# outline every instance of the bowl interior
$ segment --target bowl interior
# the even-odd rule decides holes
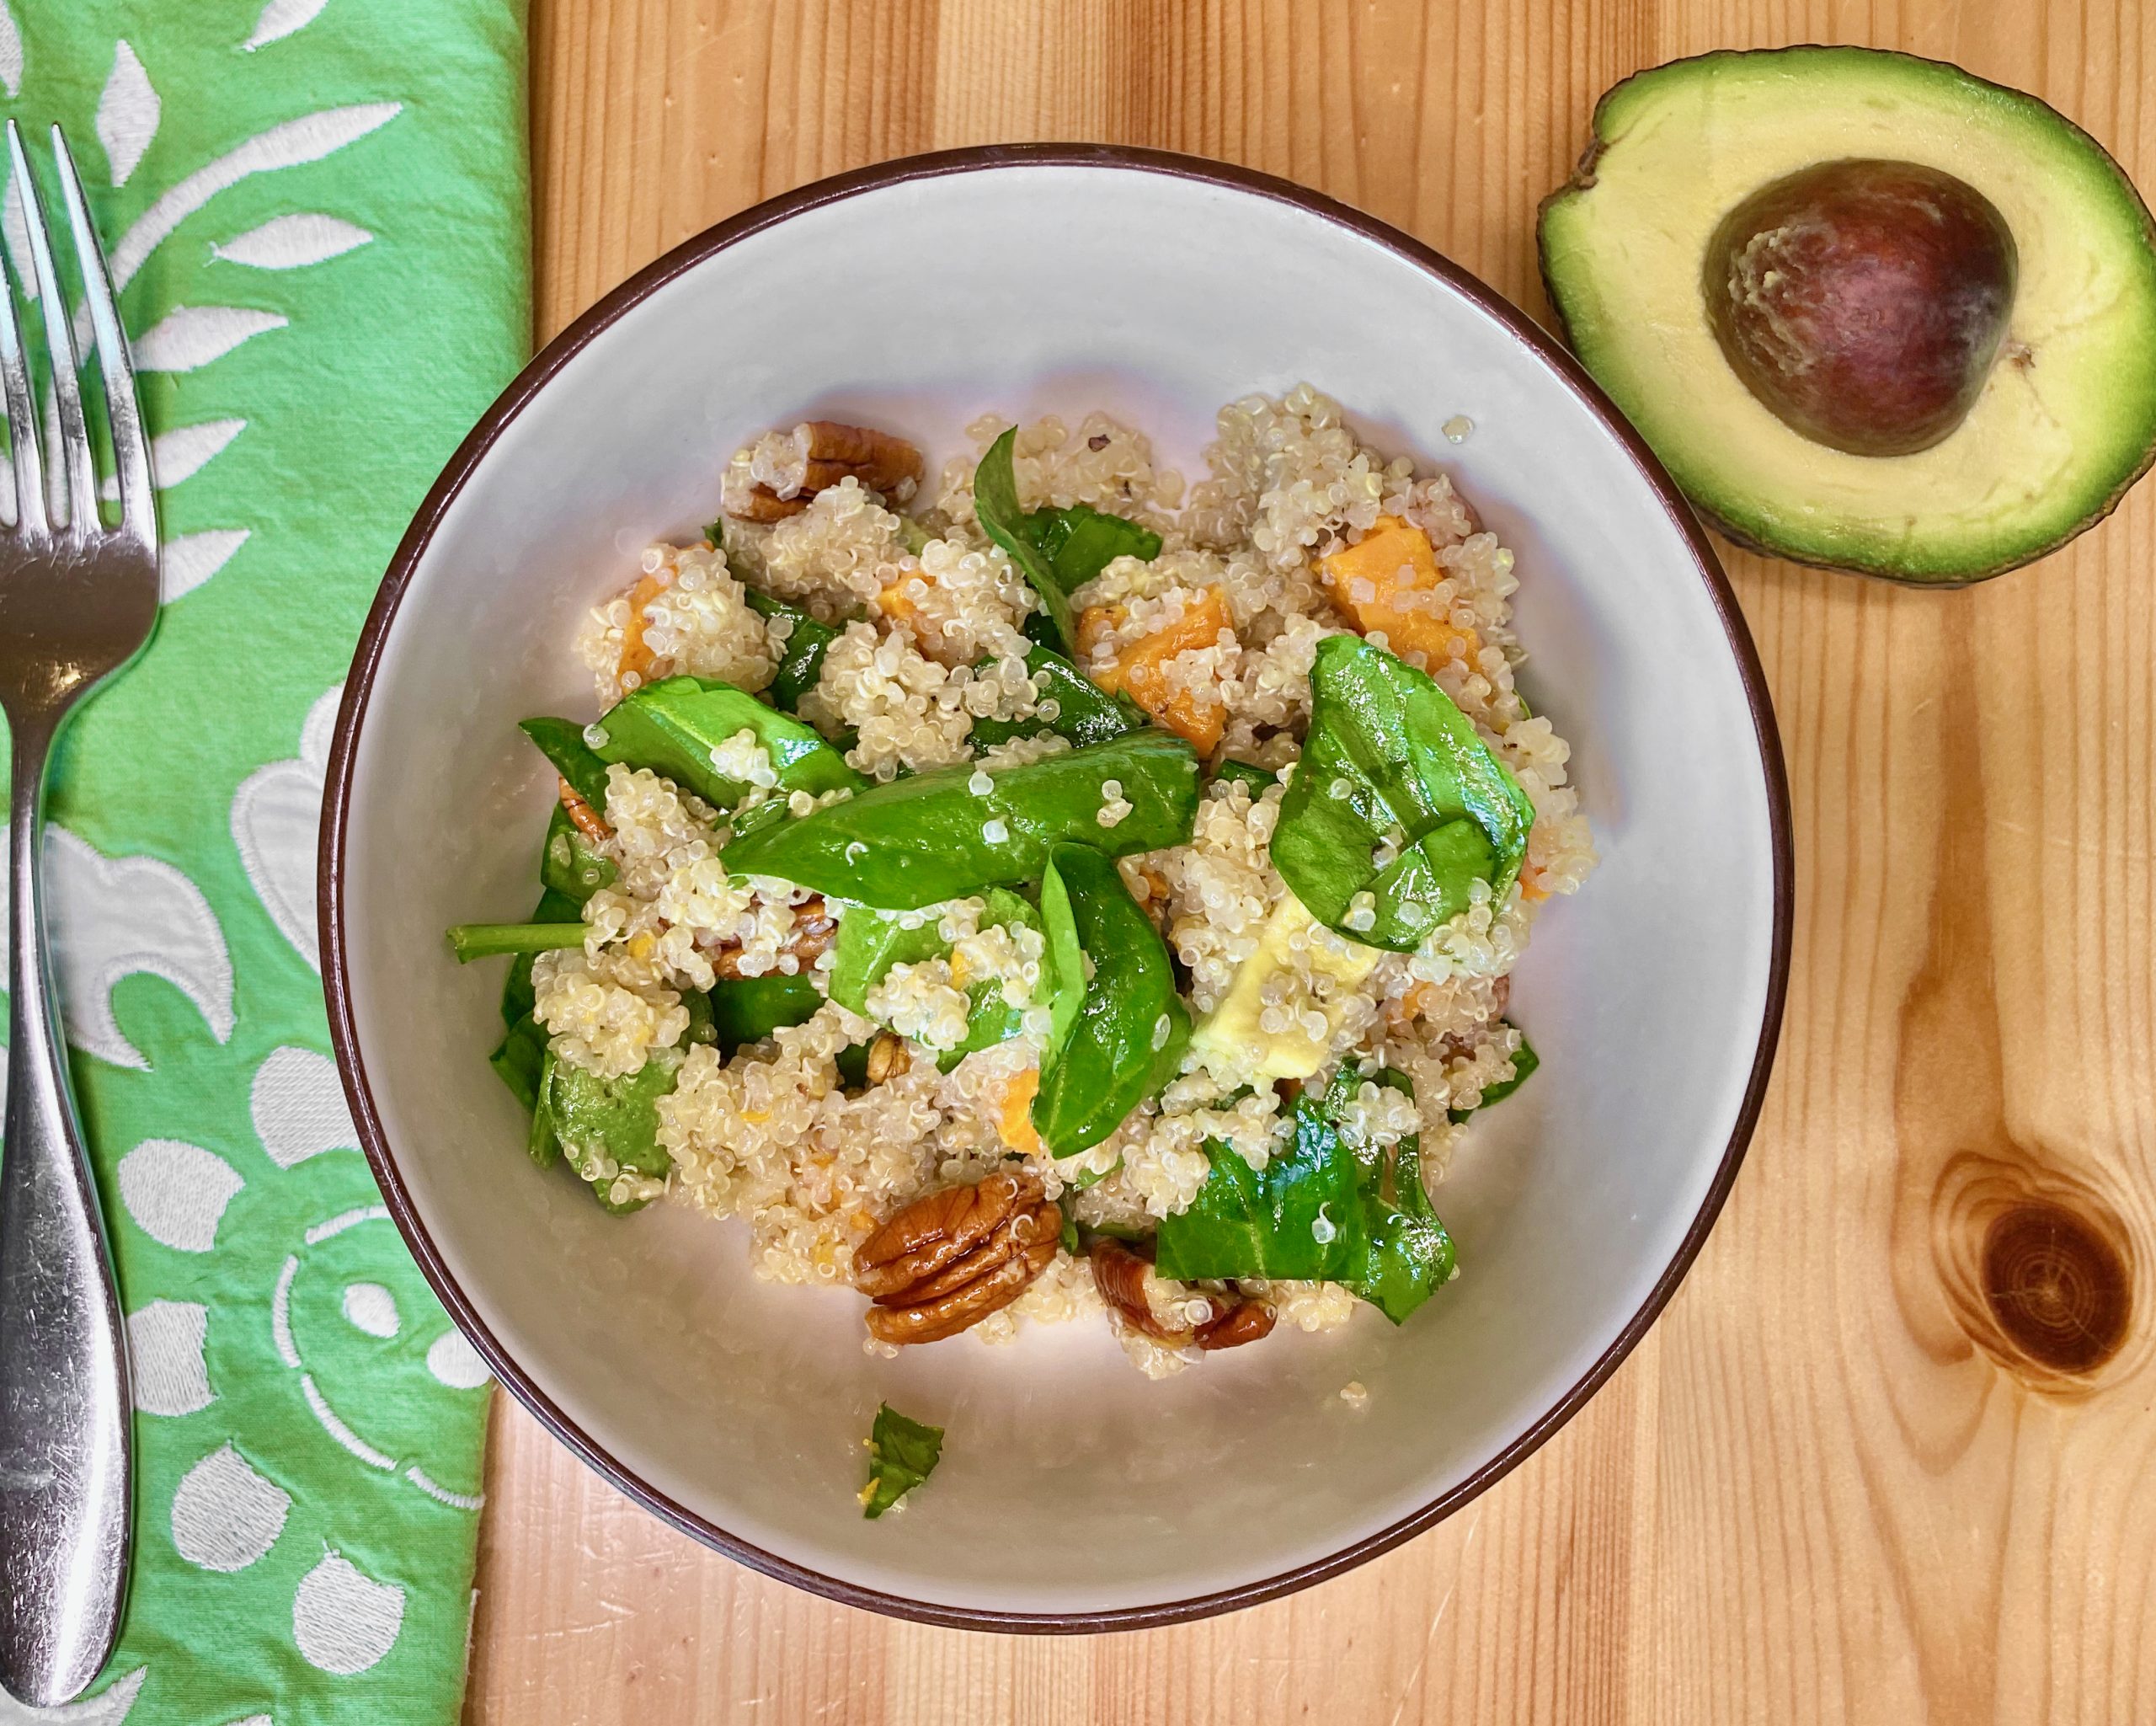
[[[797,211],[706,254],[600,329],[502,426],[410,567],[352,738],[337,965],[393,1192],[489,1354],[633,1483],[779,1563],[932,1611],[1049,1614],[1160,1609],[1324,1563],[1452,1494],[1540,1429],[1641,1315],[1700,1219],[1731,1146],[1770,1008],[1775,873],[1769,774],[1743,675],[1694,545],[1624,440],[1503,321],[1407,254],[1312,209],[1229,184],[1123,165],[1038,162],[891,181]],[[1461,1278],[1401,1331],[1368,1309],[1342,1333],[1280,1336],[1158,1384],[1139,1376],[1101,1326],[1033,1329],[1001,1349],[964,1339],[886,1360],[865,1355],[855,1297],[755,1281],[738,1229],[663,1209],[623,1222],[524,1162],[520,1112],[488,1070],[501,967],[451,964],[440,933],[451,922],[526,912],[552,778],[514,728],[532,713],[595,713],[569,644],[584,607],[627,583],[643,545],[710,519],[720,462],[748,435],[814,414],[863,420],[915,436],[939,462],[973,417],[1104,407],[1142,426],[1191,474],[1219,403],[1308,379],[1343,402],[1371,441],[1438,461],[1518,558],[1525,690],[1567,739],[1604,861],[1581,896],[1549,906],[1517,975],[1513,1011],[1544,1057],[1534,1082],[1477,1123],[1438,1200],[1461,1247]],[[939,1476],[897,1516],[867,1523],[855,1502],[869,1419],[880,1400],[949,1429]]]

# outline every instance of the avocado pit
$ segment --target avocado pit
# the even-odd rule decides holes
[[[1816,441],[1849,453],[1881,457],[1914,453],[1942,441],[1963,421],[1979,395],[2005,340],[2015,296],[2018,261],[2012,233],[1998,210],[1974,188],[1951,174],[1915,163],[1855,158],[1820,162],[1763,185],[1727,212],[1705,248],[1702,282],[1708,321],[1728,363],[1754,396],[1787,425]]]

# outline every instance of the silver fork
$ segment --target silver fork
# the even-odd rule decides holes
[[[17,515],[12,531],[0,523],[0,704],[11,735],[9,1062],[0,1172],[0,1685],[24,1703],[44,1707],[73,1699],[97,1676],[116,1641],[126,1584],[131,1507],[131,1396],[121,1314],[103,1223],[71,1088],[45,936],[40,852],[44,782],[55,737],[76,704],[145,647],[158,613],[158,552],[152,481],[128,347],[75,167],[57,126],[53,147],[103,382],[121,503],[120,525],[104,526],[67,304],[19,131],[10,120],[7,144],[28,237],[57,408],[59,462],[68,504],[65,523],[49,519],[29,364],[6,281],[0,279],[0,378],[11,441]]]

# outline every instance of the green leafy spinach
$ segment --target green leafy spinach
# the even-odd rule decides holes
[[[1341,1282],[1399,1324],[1454,1274],[1455,1252],[1422,1185],[1417,1137],[1402,1139],[1389,1157],[1358,1152],[1340,1132],[1341,1113],[1365,1077],[1349,1067],[1323,1098],[1305,1091],[1294,1104],[1292,1137],[1257,1171],[1228,1146],[1207,1142],[1213,1172],[1190,1208],[1161,1221],[1156,1239],[1160,1273],[1182,1280],[1262,1278],[1317,1279]],[[1408,1090],[1405,1075],[1386,1070],[1375,1076],[1379,1083]]]
[[[584,727],[564,719],[536,716],[521,722],[520,727],[581,798],[596,810],[603,811],[606,803],[607,764],[587,743]]]
[[[1196,754],[1181,737],[1150,729],[1021,766],[987,768],[967,761],[873,786],[848,799],[735,839],[727,850],[727,866],[733,874],[767,875],[794,882],[833,898],[889,911],[911,910],[1041,878],[1051,846],[1068,840],[1090,843],[1121,856],[1187,842],[1198,801]],[[1133,810],[1112,829],[1099,826],[1102,785],[1113,778]]]
[[[712,751],[746,729],[768,752],[780,791],[804,790],[817,795],[837,789],[858,790],[866,783],[837,751],[807,724],[722,681],[678,675],[632,691],[601,718],[597,729],[606,740],[595,749],[600,759],[657,772],[721,810],[733,809],[751,788],[718,770]]]
[[[1015,473],[1015,427],[995,440],[976,469],[974,488],[975,514],[985,532],[1008,554],[1040,597],[1054,631],[1054,645],[1075,660],[1078,641],[1069,596],[1117,558],[1129,554],[1150,561],[1161,549],[1161,536],[1129,520],[1080,505],[1023,511],[1019,503]]]
[[[750,607],[768,620],[785,618],[792,623],[767,692],[775,706],[789,713],[796,713],[800,697],[819,682],[825,655],[841,630],[821,622],[804,610],[750,588],[744,590]]]
[[[969,736],[978,747],[989,747],[1017,736],[1054,733],[1081,747],[1140,730],[1151,722],[1128,696],[1102,690],[1059,652],[1038,644],[1028,652],[1026,661],[1043,702],[1054,701],[1056,710],[1052,717],[1034,716],[1018,720],[976,719]]]
[[[877,1520],[928,1478],[938,1464],[945,1429],[915,1420],[883,1403],[875,1417],[867,1444],[870,1472],[860,1495],[866,1519]]]
[[[1177,992],[1168,951],[1152,921],[1131,896],[1112,859],[1088,846],[1065,843],[1053,847],[1042,886],[1042,917],[1048,937],[1047,967],[1051,981],[1051,1035],[1032,1111],[1032,1125],[1054,1155],[1063,1157],[1085,1151],[1113,1133],[1134,1108],[1176,1071],[1189,1035],[1189,1016]]]
[[[1455,1124],[1465,1122],[1475,1114],[1508,1098],[1539,1068],[1540,1056],[1524,1037],[1513,1058],[1513,1072],[1510,1077],[1497,1082],[1482,1090],[1480,1103],[1473,1109],[1455,1109],[1448,1112],[1450,1120]]]
[[[1315,917],[1344,935],[1372,946],[1409,952],[1469,905],[1473,880],[1482,879],[1501,897],[1518,874],[1534,812],[1525,792],[1460,710],[1429,676],[1356,636],[1341,634],[1320,643],[1311,671],[1312,716],[1302,758],[1285,796],[1269,852],[1275,868]],[[1369,893],[1368,919],[1350,922],[1357,895]],[[1398,843],[1398,855],[1381,865],[1373,854],[1390,840]]]

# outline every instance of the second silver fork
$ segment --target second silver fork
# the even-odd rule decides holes
[[[56,126],[52,137],[63,203],[93,334],[122,505],[116,526],[104,525],[65,291],[54,264],[41,202],[14,121],[8,122],[9,164],[24,219],[56,410],[64,523],[49,513],[31,367],[8,284],[0,280],[0,365],[16,494],[16,521],[0,531],[0,701],[10,735],[8,1061],[0,1173],[0,1685],[24,1703],[45,1707],[73,1699],[97,1677],[117,1638],[126,1587],[131,1515],[131,1412],[124,1328],[108,1244],[72,1091],[46,939],[41,850],[44,785],[54,740],[77,704],[147,644],[159,607],[157,542],[152,481],[130,355],[77,174]]]

